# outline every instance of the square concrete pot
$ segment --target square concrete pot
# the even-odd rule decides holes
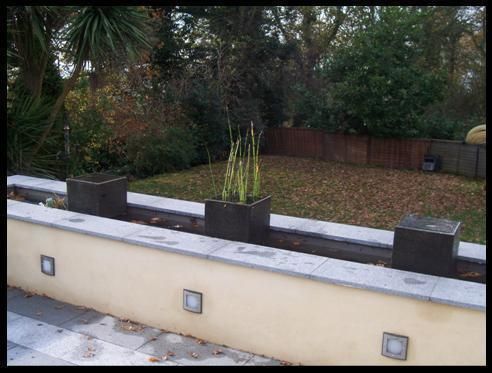
[[[460,233],[461,223],[459,222],[429,217],[422,217],[414,215],[406,215],[395,229],[392,258],[392,268],[397,269],[428,274],[437,276],[452,277],[455,272],[456,260],[457,253],[460,240]]]
[[[205,234],[209,236],[236,241],[259,244],[264,244],[268,235],[270,224],[271,195],[249,204],[225,201],[214,199],[207,199],[205,202]]]
[[[68,210],[78,212],[105,217],[114,217],[126,214],[127,204],[127,178],[125,177],[111,175],[100,173],[93,173],[73,178],[66,178],[67,188]]]

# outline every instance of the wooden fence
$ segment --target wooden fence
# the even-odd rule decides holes
[[[265,133],[265,145],[264,154],[314,158],[319,159],[353,163],[378,165],[389,168],[408,169],[421,169],[425,154],[437,155],[441,156],[442,171],[473,177],[486,178],[486,145],[470,145],[457,141],[452,141],[428,139],[390,139],[351,135],[333,134],[318,129],[300,128],[268,128]]]

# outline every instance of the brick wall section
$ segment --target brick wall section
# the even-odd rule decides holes
[[[456,141],[421,139],[392,139],[328,133],[322,130],[305,128],[268,128],[265,133],[265,154],[312,158],[351,163],[377,165],[388,168],[405,169],[421,169],[425,154],[441,155],[442,171],[472,177],[486,178],[486,145],[471,145]]]

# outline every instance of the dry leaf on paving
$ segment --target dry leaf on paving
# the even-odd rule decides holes
[[[206,345],[206,341],[200,339],[196,339],[196,342],[201,345]]]
[[[223,353],[223,351],[219,349],[215,350],[211,353],[214,355],[224,354]]]
[[[468,278],[466,277],[470,278],[479,277],[482,275],[480,273],[476,272],[467,272],[465,273],[461,273],[460,276],[463,277]]]
[[[285,361],[281,361],[280,364],[284,366],[288,366],[292,365],[292,363]]]
[[[150,362],[158,362],[162,360],[156,357],[149,357],[148,360]]]
[[[169,356],[175,356],[175,353],[172,351],[168,351],[166,355]]]
[[[191,352],[190,354],[193,358],[197,359],[199,357],[198,353],[194,352]]]

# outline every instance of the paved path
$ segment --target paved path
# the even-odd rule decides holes
[[[7,291],[7,365],[291,365],[284,362],[221,346],[187,336],[171,333],[104,314],[83,307],[79,307],[41,296],[28,294],[19,289],[9,287]]]

